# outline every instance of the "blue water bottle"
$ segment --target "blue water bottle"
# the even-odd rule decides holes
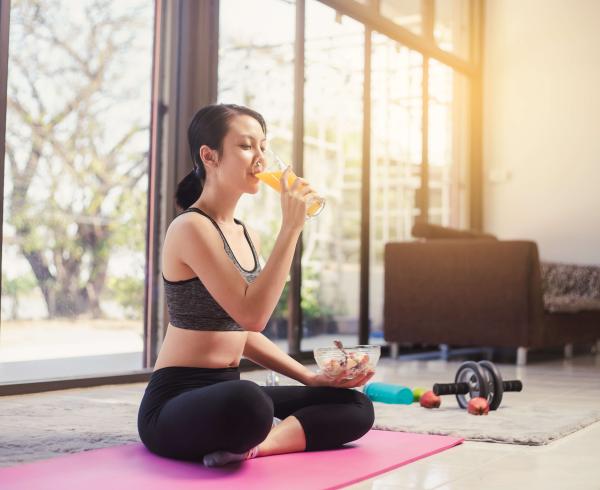
[[[404,386],[377,382],[367,383],[363,390],[366,396],[373,401],[394,404],[411,404],[413,401],[413,393],[411,389]]]

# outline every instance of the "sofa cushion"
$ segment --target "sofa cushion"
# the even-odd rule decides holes
[[[544,308],[551,312],[570,312],[572,313],[589,310],[600,310],[600,299],[587,298],[574,295],[552,296],[548,296],[544,295]]]
[[[542,285],[545,310],[552,312],[575,312],[589,310],[600,310],[600,266],[570,264],[549,262],[541,262]]]
[[[426,223],[416,222],[413,226],[411,232],[413,237],[431,240],[436,239],[480,239],[497,240],[494,235],[484,233],[472,230],[463,230]]]

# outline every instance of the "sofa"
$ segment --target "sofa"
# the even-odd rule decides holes
[[[384,339],[392,345],[392,352],[398,353],[398,344],[416,344],[516,348],[517,365],[525,365],[529,350],[564,346],[566,355],[572,355],[573,344],[599,344],[600,334],[600,266],[586,267],[587,275],[582,273],[582,266],[540,262],[536,242],[524,240],[499,240],[492,235],[417,223],[413,229],[415,241],[386,243],[384,255]]]

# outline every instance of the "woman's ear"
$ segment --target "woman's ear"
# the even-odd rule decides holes
[[[200,158],[203,163],[208,166],[216,166],[218,160],[217,155],[217,151],[212,149],[206,145],[202,145],[199,151]]]

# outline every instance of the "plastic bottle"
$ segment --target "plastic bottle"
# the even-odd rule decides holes
[[[409,388],[404,386],[377,382],[369,383],[364,387],[363,392],[373,401],[394,404],[411,404],[414,398],[412,390]]]
[[[267,374],[266,381],[266,386],[279,386],[280,382],[280,379],[276,372],[269,370]]]

